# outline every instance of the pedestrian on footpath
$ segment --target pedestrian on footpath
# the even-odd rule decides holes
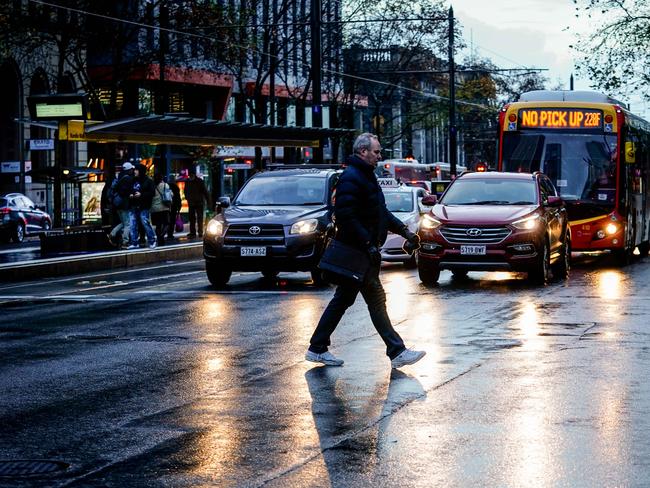
[[[204,204],[204,199],[210,208],[210,196],[203,180],[197,176],[195,168],[190,168],[189,173],[189,178],[185,183],[184,193],[188,203],[190,231],[187,237],[192,238],[196,237],[198,229],[198,236],[202,238],[203,232],[203,217],[205,209]]]
[[[386,239],[388,230],[404,237],[415,248],[419,243],[419,237],[411,231],[387,209],[383,193],[377,181],[374,171],[381,156],[381,147],[376,135],[365,133],[357,137],[353,145],[353,154],[346,162],[347,166],[337,182],[334,214],[336,223],[335,240],[365,252],[369,255],[370,266],[362,283],[358,284],[344,282],[338,286],[332,299],[326,308],[311,338],[309,347],[305,357],[306,360],[332,366],[341,366],[345,362],[328,351],[331,336],[345,312],[354,302],[360,291],[365,300],[374,326],[386,345],[386,351],[393,369],[418,362],[426,353],[406,348],[402,339],[393,327],[387,313],[385,293],[379,278],[381,255],[379,249]]]
[[[122,169],[114,181],[109,192],[110,203],[112,207],[117,213],[119,217],[120,223],[113,228],[109,235],[109,240],[113,245],[118,246],[125,247],[129,245],[130,235],[130,217],[129,213],[130,195],[133,187],[134,173],[134,167],[132,163],[127,162],[122,165]]]
[[[155,188],[151,206],[151,221],[155,228],[156,239],[157,245],[163,245],[169,224],[170,218],[170,211],[172,203],[172,199],[173,195],[169,186],[163,179],[163,175],[157,172],[154,176],[154,182]]]
[[[155,189],[153,181],[146,174],[146,167],[141,164],[136,164],[134,170],[134,174],[132,190],[129,198],[130,204],[129,212],[130,218],[130,244],[127,249],[135,249],[139,248],[139,236],[138,223],[141,223],[145,231],[147,237],[149,248],[153,249],[157,246],[155,233],[151,225],[150,218],[150,210]]]
[[[182,204],[180,193],[180,189],[178,185],[173,181],[169,181],[168,184],[172,192],[173,197],[170,211],[170,215],[171,219],[168,228],[167,236],[170,240],[174,238],[174,233],[176,222],[180,216],[180,212]]]

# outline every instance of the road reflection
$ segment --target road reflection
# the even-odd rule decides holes
[[[385,378],[376,377],[374,386],[363,389],[370,395],[359,397],[358,385],[345,378],[343,368],[314,367],[304,374],[312,400],[312,413],[314,423],[318,436],[327,479],[319,478],[318,486],[346,487],[344,472],[351,472],[362,475],[364,480],[372,480],[382,458],[391,454],[397,448],[394,439],[395,432],[388,433],[392,414],[402,406],[414,400],[424,400],[426,393],[418,380],[400,371],[392,370],[387,385]]]

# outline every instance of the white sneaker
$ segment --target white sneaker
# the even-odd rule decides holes
[[[128,250],[139,249],[139,245],[133,244],[132,244],[127,247]]]
[[[157,246],[157,241],[154,241],[150,243],[149,246],[150,249],[155,249]]]
[[[412,350],[407,348],[401,353],[396,357],[391,360],[391,366],[393,369],[398,368],[415,363],[424,357],[426,353],[425,351],[420,351]]]
[[[343,360],[338,358],[329,352],[329,351],[319,354],[312,351],[308,350],[304,357],[308,361],[320,363],[330,366],[341,366],[345,363]]]

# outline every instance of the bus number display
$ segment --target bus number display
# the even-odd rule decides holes
[[[598,129],[602,128],[602,111],[590,109],[522,109],[519,113],[519,129],[526,129],[541,128],[548,129]]]

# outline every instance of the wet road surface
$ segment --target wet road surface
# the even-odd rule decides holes
[[[282,274],[277,282],[266,282],[253,273],[235,274],[227,290],[210,289],[200,260],[0,286],[1,325],[0,330],[0,474],[3,460],[55,460],[69,464],[65,470],[35,477],[0,477],[0,486],[290,486],[647,486],[650,482],[650,393],[646,379],[650,360],[649,258],[620,270],[597,262],[575,268],[569,280],[540,288],[528,284],[521,276],[507,273],[470,273],[468,280],[456,280],[443,271],[439,287],[425,288],[414,271],[387,264],[382,271],[391,319],[407,343],[428,351],[421,363],[393,372],[360,297],[334,333],[332,351],[347,361],[342,368],[318,367],[301,359],[316,322],[334,290],[312,286],[307,274]]]

